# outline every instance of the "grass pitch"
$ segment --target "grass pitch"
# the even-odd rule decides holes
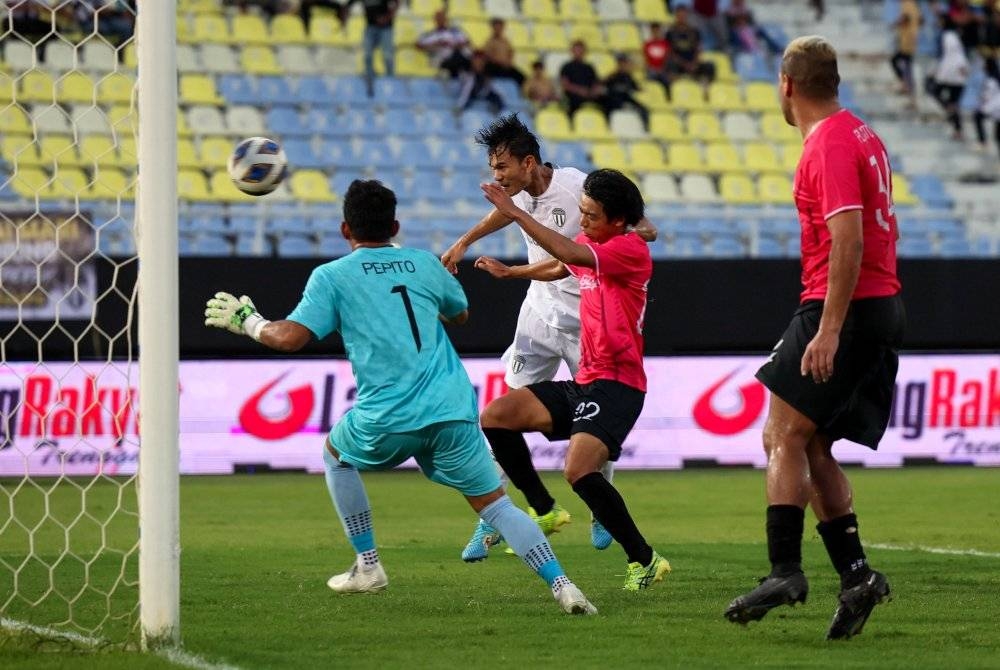
[[[622,592],[625,558],[617,544],[600,553],[590,547],[588,510],[556,474],[546,476],[554,495],[573,515],[573,522],[551,540],[567,572],[601,611],[595,618],[562,615],[545,585],[520,562],[496,549],[484,563],[463,564],[458,556],[476,520],[459,495],[408,471],[364,475],[373,507],[377,541],[391,582],[387,592],[368,596],[336,596],[324,586],[327,577],[348,567],[353,558],[319,476],[277,475],[183,478],[182,483],[182,632],[185,649],[209,662],[247,668],[433,668],[490,667],[523,668],[794,667],[1000,668],[1000,505],[1000,469],[925,468],[850,471],[863,535],[871,563],[889,576],[895,599],[876,608],[862,635],[847,642],[825,642],[824,635],[836,603],[837,581],[808,513],[803,557],[811,588],[806,606],[773,610],[764,620],[744,628],[725,621],[721,615],[729,601],[767,571],[764,525],[763,472],[746,470],[618,473],[615,479],[646,538],[674,567],[666,582],[638,594]],[[122,652],[51,652],[0,632],[0,668],[177,668],[165,658]]]

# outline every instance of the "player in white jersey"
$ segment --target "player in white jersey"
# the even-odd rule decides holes
[[[580,233],[580,199],[586,174],[573,167],[557,167],[541,161],[538,139],[514,113],[499,117],[478,132],[475,141],[485,147],[495,181],[501,184],[517,205],[537,221],[571,239]],[[562,362],[566,363],[571,376],[577,373],[580,353],[579,287],[576,279],[571,276],[557,281],[531,281],[519,314],[514,340],[502,357],[506,367],[505,380],[509,387],[518,388],[554,378]],[[494,208],[450,247],[440,259],[451,272],[457,272],[457,264],[474,242],[508,225],[512,222]],[[486,524],[480,523],[462,553],[463,560],[470,562],[486,559],[490,546],[501,540],[499,534]],[[551,510],[528,510],[547,534],[555,532],[570,519],[568,512],[556,503]],[[530,266],[551,260],[551,256],[522,231],[527,247],[529,265],[510,267],[509,279],[531,276]],[[599,522],[591,520],[591,536],[593,547],[603,549],[610,545],[612,538]],[[634,230],[649,242],[656,239],[656,228],[644,218]],[[609,461],[602,472],[608,480],[612,480],[613,464]]]

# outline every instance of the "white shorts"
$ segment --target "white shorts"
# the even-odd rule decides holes
[[[505,381],[510,388],[520,388],[533,383],[552,380],[558,372],[561,363],[565,362],[571,376],[575,376],[579,366],[580,354],[579,330],[560,330],[544,322],[532,308],[525,302],[522,306],[519,314],[514,341],[502,356],[506,368]]]

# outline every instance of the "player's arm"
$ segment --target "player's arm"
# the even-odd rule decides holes
[[[811,375],[816,383],[828,381],[834,371],[833,362],[839,343],[839,338],[859,275],[863,253],[862,214],[860,209],[839,212],[827,220],[827,225],[831,235],[831,248],[828,268],[828,287],[818,331],[804,352],[801,364],[801,375]]]
[[[469,313],[467,309],[451,317],[448,317],[443,314],[439,314],[439,319],[443,322],[450,325],[463,325],[468,321]]]
[[[207,301],[205,313],[207,326],[222,328],[234,333],[246,335],[273,349],[284,352],[292,352],[300,350],[312,339],[313,334],[307,327],[294,321],[286,320],[270,321],[260,315],[257,311],[249,297],[245,296],[238,298],[228,293],[220,292]]]
[[[504,216],[494,209],[486,215],[474,226],[457,240],[441,257],[441,261],[452,274],[457,273],[457,264],[463,257],[469,246],[480,239],[509,225],[512,220]]]
[[[517,206],[499,184],[491,183],[480,185],[485,196],[503,216],[508,217],[514,221],[533,239],[552,256],[566,264],[588,267],[593,267],[597,264],[594,254],[587,245],[579,244],[548,228],[536,221],[526,212]]]
[[[492,258],[484,256],[477,259],[474,266],[478,269],[484,270],[496,278],[509,279],[527,279],[541,281],[555,281],[569,276],[569,271],[561,261],[553,258],[526,265],[508,266]]]
[[[652,242],[656,240],[658,235],[658,231],[654,224],[646,218],[644,217],[634,226],[633,231],[637,233],[645,242]]]

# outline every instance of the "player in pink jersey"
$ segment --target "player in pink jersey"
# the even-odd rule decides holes
[[[801,224],[802,283],[801,304],[757,378],[770,389],[770,407],[762,435],[767,456],[767,536],[771,573],[755,589],[734,599],[724,615],[741,625],[762,618],[772,607],[804,601],[809,587],[800,564],[805,507],[810,504],[819,522],[817,528],[841,581],[840,599],[826,638],[843,639],[860,633],[874,606],[890,596],[886,577],[870,568],[860,540],[851,487],[830,449],[837,439],[846,439],[876,449],[889,420],[905,317],[896,270],[897,225],[892,198],[892,177],[886,148],[872,129],[839,104],[837,59],[834,48],[822,37],[808,36],[791,41],[783,56],[779,85],[782,110],[788,123],[801,129],[804,151],[795,174],[794,197]]]
[[[522,432],[541,431],[552,439],[570,439],[564,467],[565,478],[615,540],[624,548],[628,561],[624,589],[634,591],[647,588],[671,570],[668,562],[651,548],[637,528],[619,492],[600,473],[605,462],[618,460],[622,445],[642,411],[646,389],[642,331],[652,260],[645,241],[633,229],[643,218],[644,203],[636,184],[615,170],[597,170],[586,177],[580,202],[581,232],[573,241],[542,225],[514,203],[499,183],[483,184],[484,195],[506,219],[514,221],[553,258],[529,265],[532,280],[554,281],[572,275],[580,280],[581,364],[573,381],[544,381],[513,390],[488,404],[481,416],[481,424],[499,464],[535,510],[551,506],[552,499],[534,467]],[[491,258],[480,257],[475,266],[501,278],[508,275],[512,269]]]

